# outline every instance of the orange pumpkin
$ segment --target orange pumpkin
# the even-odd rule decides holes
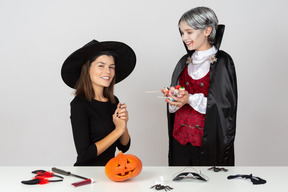
[[[129,154],[123,154],[120,150],[118,154],[118,155],[108,161],[105,167],[105,171],[106,175],[110,180],[115,181],[124,181],[128,179],[132,178],[140,174],[142,170],[142,164],[141,160],[137,157],[133,155]]]

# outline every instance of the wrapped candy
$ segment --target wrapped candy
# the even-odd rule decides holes
[[[177,86],[174,87],[176,88],[172,87],[170,88],[168,92],[168,95],[171,95],[175,97],[180,97],[178,98],[184,97],[178,93],[180,93],[180,91],[184,91],[185,89],[186,88],[179,86],[181,85],[177,85]],[[176,100],[172,99],[174,98],[168,97],[170,100],[174,102]]]
[[[180,86],[179,91],[185,91],[185,87],[181,87]]]

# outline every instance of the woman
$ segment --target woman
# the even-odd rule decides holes
[[[164,100],[168,103],[168,120],[169,142],[169,166],[212,166],[221,165],[230,166],[234,165],[234,144],[236,124],[237,98],[237,86],[235,69],[233,61],[229,54],[219,49],[224,30],[224,25],[218,25],[218,20],[214,11],[206,7],[198,7],[188,11],[182,15],[178,24],[182,39],[188,54],[184,55],[177,64],[172,76],[172,80],[170,89],[174,89],[177,84],[185,88],[185,90],[180,91],[179,96],[175,97],[169,93],[166,88],[161,90],[165,96],[172,98]]]
[[[130,138],[127,126],[128,116],[127,105],[119,102],[118,98],[113,93],[114,84],[119,82],[126,78],[134,69],[136,62],[136,57],[134,52],[130,47],[123,43],[119,42],[100,42],[93,40],[70,55],[63,64],[61,73],[63,81],[72,88],[75,88],[75,97],[71,103],[71,119],[74,141],[78,156],[75,166],[104,166],[109,160],[115,156],[116,147],[124,153],[130,148]]]

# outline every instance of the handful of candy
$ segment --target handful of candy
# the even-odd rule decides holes
[[[169,95],[173,95],[172,96],[180,98],[183,97],[180,93],[180,91],[185,91],[185,88],[180,86],[181,85],[177,85],[177,87],[176,85],[174,89],[174,87],[169,87],[171,88],[165,87],[164,90],[167,91],[168,91],[168,98],[172,101],[174,102],[175,100],[171,97],[169,97]]]
[[[165,96],[166,97],[160,96],[156,97],[159,98],[167,98],[171,100],[172,102],[176,101],[171,97],[168,96],[171,95],[169,96],[173,95],[171,96],[181,98],[184,96],[180,94],[180,91],[185,91],[185,88],[180,86],[181,85],[178,85],[174,87],[163,87],[165,88],[160,91],[146,91],[146,93],[151,93],[160,92],[164,93]],[[163,91],[164,89],[164,92]]]

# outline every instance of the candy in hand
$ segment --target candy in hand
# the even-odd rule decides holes
[[[177,86],[174,87],[176,88],[171,87],[168,92],[168,95],[172,95],[172,96],[181,98],[183,96],[179,94],[181,90],[182,91],[186,89],[185,88],[180,86],[181,85],[177,85]],[[174,102],[176,100],[172,99],[174,98],[168,97],[170,100]]]

